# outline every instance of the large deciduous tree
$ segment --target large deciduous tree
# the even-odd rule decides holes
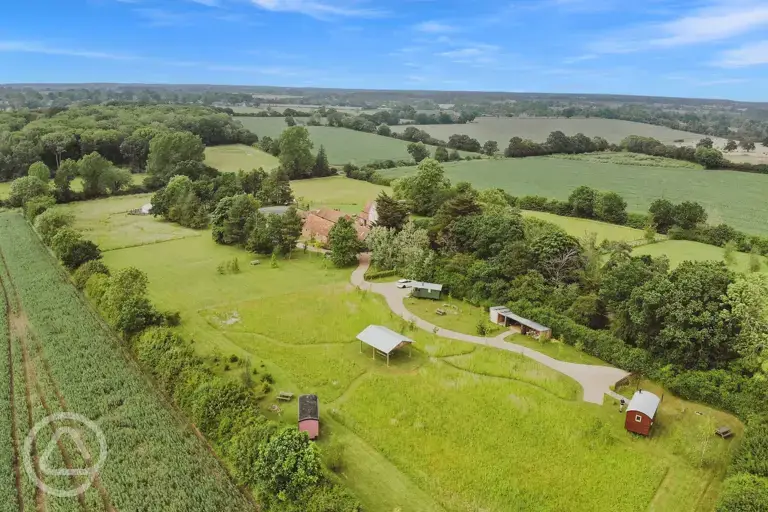
[[[568,200],[571,205],[573,214],[575,216],[587,218],[594,218],[595,201],[598,195],[594,189],[586,186],[580,186],[571,193]]]
[[[256,197],[264,206],[281,205],[287,205],[293,202],[293,195],[287,171],[281,167],[274,169],[264,181]]]
[[[315,159],[312,154],[313,144],[310,139],[308,130],[302,126],[293,126],[284,130],[279,139],[279,157],[282,168],[286,170],[290,179],[301,179],[311,177]]]
[[[649,211],[652,217],[652,221],[659,233],[666,234],[671,227],[675,224],[675,206],[671,201],[664,199],[656,199],[650,206]]]
[[[697,225],[702,224],[707,221],[707,214],[703,207],[699,203],[695,202],[685,201],[674,207],[674,224],[683,229],[694,229]]]
[[[739,277],[734,283],[728,285],[726,302],[730,307],[729,315],[738,322],[740,329],[735,339],[735,349],[741,357],[741,361],[750,371],[768,375],[768,276],[761,273],[753,273]]]
[[[322,467],[320,457],[316,447],[308,438],[307,434],[293,427],[286,427],[263,444],[254,468],[259,483],[260,495],[270,501],[274,499],[278,503],[285,503],[296,502],[321,479]]]
[[[259,203],[251,195],[243,194],[226,197],[219,201],[211,216],[212,237],[216,243],[228,245],[236,244],[243,245],[246,243],[248,235],[247,224],[252,215],[259,209]]]
[[[71,183],[79,174],[79,166],[78,162],[70,159],[67,159],[60,163],[59,167],[56,171],[54,178],[54,183],[58,197],[63,201],[68,201],[71,194]]]
[[[15,207],[21,207],[29,200],[35,197],[42,196],[50,194],[50,189],[47,183],[34,176],[25,176],[12,181],[7,201],[10,206]]]
[[[112,164],[102,156],[96,152],[92,152],[81,159],[78,165],[78,170],[83,182],[83,193],[87,198],[103,195],[106,191],[107,185],[105,181],[106,173],[110,172]]]
[[[45,163],[41,162],[36,162],[29,166],[28,172],[28,176],[34,176],[42,181],[47,184],[51,177],[51,171]]]
[[[598,194],[594,206],[594,217],[600,220],[616,224],[623,224],[627,221],[626,202],[620,195],[614,192],[603,192]]]
[[[418,215],[433,216],[437,210],[446,198],[450,187],[450,182],[445,178],[443,167],[435,159],[427,158],[420,163],[416,174],[396,180],[393,185],[396,199],[402,199],[408,201],[412,206],[412,212]]]
[[[483,146],[482,151],[485,155],[491,156],[495,156],[499,150],[497,142],[492,140],[487,140]]]
[[[161,183],[166,184],[175,173],[175,166],[182,162],[190,161],[203,162],[205,147],[200,136],[187,132],[170,132],[157,134],[151,140],[149,146],[149,153],[147,163],[147,172],[155,176]]]
[[[357,232],[354,226],[353,221],[346,217],[342,217],[336,223],[329,232],[328,239],[330,250],[331,259],[335,266],[340,267],[344,267],[352,265],[357,262],[357,255],[362,249],[362,244],[358,239]]]
[[[407,151],[413,158],[417,164],[428,158],[430,154],[428,148],[423,143],[419,142],[411,142],[407,147]]]

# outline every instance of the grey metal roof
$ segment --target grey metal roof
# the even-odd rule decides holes
[[[443,285],[439,284],[423,282],[412,282],[411,285],[412,288],[417,288],[424,289],[432,291],[442,291]]]
[[[302,421],[306,419],[310,419],[319,420],[319,407],[317,395],[309,394],[305,395],[300,395],[298,401],[298,420]]]
[[[651,392],[647,391],[638,390],[634,394],[628,405],[627,412],[632,411],[640,412],[653,419],[660,403],[660,398]]]
[[[279,206],[270,206],[259,208],[259,212],[266,214],[270,214],[283,215],[289,208],[289,206],[277,205]]]
[[[392,330],[382,326],[374,325],[370,325],[357,335],[357,339],[387,354],[391,352],[402,343],[413,343],[413,340]]]
[[[534,321],[527,319],[516,314],[512,312],[507,308],[503,306],[497,306],[489,308],[490,311],[495,311],[503,316],[537,331],[541,332],[546,331],[550,331],[550,328]]]

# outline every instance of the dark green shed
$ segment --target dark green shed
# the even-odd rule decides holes
[[[441,296],[443,286],[440,284],[421,282],[412,282],[411,285],[413,297],[439,300]]]

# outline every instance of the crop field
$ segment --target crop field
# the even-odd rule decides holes
[[[322,144],[325,148],[331,165],[342,165],[350,162],[360,165],[379,160],[391,159],[395,160],[410,159],[407,149],[408,142],[384,136],[341,128],[322,126],[307,126],[316,152]],[[267,136],[274,138],[279,137],[283,130],[287,127],[283,118],[240,118],[243,125],[251,131],[260,137]],[[463,155],[471,154],[462,152]],[[429,150],[434,151],[432,146]]]
[[[500,187],[515,196],[536,195],[565,200],[576,187],[586,185],[601,190],[618,192],[628,202],[628,211],[645,212],[653,200],[663,198],[676,202],[688,200],[700,202],[707,210],[710,224],[727,223],[738,229],[757,234],[768,234],[768,213],[764,199],[768,194],[768,175],[728,171],[704,171],[609,164],[600,164],[556,158],[538,157],[533,158],[469,161],[444,164],[446,175],[452,182],[467,181],[479,189]],[[415,167],[379,171],[384,177],[397,177],[415,172]]]
[[[15,458],[14,471],[5,475],[16,489],[16,496],[24,509],[51,510],[248,510],[254,507],[230,481],[225,470],[209,452],[207,448],[165,403],[124,353],[118,340],[105,328],[78,294],[21,216],[8,212],[0,215],[0,279],[2,283],[2,299],[7,305],[3,333],[0,338],[4,343],[7,365],[2,373],[4,387],[12,397],[9,414],[3,417],[6,443],[11,443],[13,452],[24,455],[22,443],[31,426],[53,413],[72,412],[88,417],[104,433],[107,449],[106,458],[92,487],[78,499],[56,497],[37,488]],[[80,482],[79,477],[70,478],[44,469],[91,467],[92,459],[79,450],[72,437],[54,438],[54,428],[62,424],[57,420],[41,430],[32,441],[28,458],[36,476],[49,486],[70,489]],[[83,429],[83,440],[87,446],[99,448],[93,436]]]
[[[374,200],[379,194],[383,190],[390,194],[392,193],[391,188],[362,181],[339,176],[292,181],[291,186],[295,198],[301,203],[307,202],[310,208],[314,209],[322,206],[339,210],[348,213],[360,213],[367,202]]]
[[[703,170],[702,166],[696,163],[668,158],[629,152],[594,152],[596,153],[573,154],[564,154],[550,155],[550,158],[556,158],[593,163],[615,164],[652,167],[683,168],[698,170]]]
[[[519,510],[566,509],[572,510],[659,509],[691,510],[710,509],[730,453],[737,443],[713,443],[707,449],[711,462],[701,468],[674,446],[699,446],[697,435],[671,426],[649,440],[635,439],[623,430],[623,419],[611,402],[601,407],[580,402],[581,390],[575,382],[523,356],[447,339],[413,328],[389,311],[381,296],[349,287],[349,269],[335,269],[320,255],[298,251],[273,269],[266,259],[233,247],[215,245],[206,230],[198,236],[112,250],[104,254],[104,262],[112,268],[135,266],[148,273],[150,297],[160,308],[181,311],[181,330],[202,357],[235,355],[252,360],[253,367],[274,377],[273,392],[262,402],[266,415],[293,425],[296,420],[295,406],[276,402],[276,391],[318,393],[324,412],[321,443],[340,442],[346,449],[341,477],[372,512],[411,511],[508,510],[511,502]],[[354,338],[366,324],[384,324],[415,339],[413,354],[403,351],[393,356],[390,368]],[[733,417],[688,403],[687,424],[694,433],[713,421],[741,428]],[[353,180],[330,178],[306,181],[305,196],[326,202]],[[222,276],[215,270],[219,262],[239,258],[241,273]],[[620,482],[633,482],[619,493],[607,492],[606,475],[621,475]],[[586,363],[573,348],[562,354],[553,343],[541,351]],[[457,330],[473,329],[482,311],[469,311]],[[90,215],[92,224],[106,208],[97,207]],[[164,225],[153,218],[131,220],[154,223],[162,230]],[[267,410],[274,403],[282,407],[278,415]],[[375,186],[358,181],[375,197]],[[263,260],[261,265],[247,265],[254,258]],[[222,365],[218,372],[232,371]]]
[[[0,182],[0,200],[6,199],[10,193],[11,182]],[[134,173],[132,176],[132,184],[138,185],[142,184],[146,174]],[[72,190],[80,192],[82,191],[82,179],[78,177],[72,181],[71,186]],[[53,186],[53,182],[51,181],[51,186]]]
[[[266,172],[279,166],[279,160],[275,157],[267,153],[255,148],[241,144],[231,145],[211,146],[205,148],[205,163],[223,172],[235,172],[239,170],[249,171],[253,169],[263,168]]]

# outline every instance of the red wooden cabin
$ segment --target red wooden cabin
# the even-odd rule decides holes
[[[298,427],[300,431],[307,432],[310,440],[315,440],[319,435],[319,407],[317,395],[301,395],[298,400]]]
[[[637,390],[630,401],[626,412],[625,427],[628,431],[645,436],[649,435],[657,411],[660,403],[660,398],[654,394],[647,391]]]

